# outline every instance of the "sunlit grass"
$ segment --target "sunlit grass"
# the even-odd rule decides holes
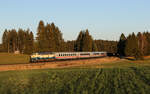
[[[28,55],[20,54],[6,53],[0,53],[0,64],[12,64],[25,63],[29,63],[29,56]]]

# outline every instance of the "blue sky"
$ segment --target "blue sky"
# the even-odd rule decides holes
[[[3,33],[6,28],[9,29],[15,28],[16,29],[21,28],[25,29],[29,28],[36,36],[36,32],[39,21],[42,20],[46,23],[48,22],[49,23],[53,22],[59,27],[63,34],[64,39],[67,40],[72,40],[76,39],[78,34],[80,30],[89,29],[90,33],[93,37],[95,39],[114,40],[118,40],[121,33],[123,33],[127,35],[132,32],[142,32],[145,30],[150,30],[150,0],[0,0],[0,41],[1,43],[1,38]]]

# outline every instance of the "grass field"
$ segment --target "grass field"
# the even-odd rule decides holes
[[[127,67],[125,68],[83,68],[63,69],[50,69],[36,70],[16,71],[0,72],[0,90],[1,94],[150,94],[150,67]]]
[[[29,56],[27,55],[19,54],[5,53],[0,53],[0,64],[12,64],[25,63],[29,63]]]

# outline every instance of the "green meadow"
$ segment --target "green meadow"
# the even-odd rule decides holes
[[[0,72],[0,90],[1,94],[150,94],[150,66],[143,66],[139,67],[135,66],[136,67],[131,66],[133,67],[129,67],[121,68],[123,67],[95,68],[76,68],[56,69],[46,69],[34,70],[14,71]]]

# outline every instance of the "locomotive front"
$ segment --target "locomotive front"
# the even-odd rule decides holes
[[[33,53],[30,57],[30,62],[34,62],[45,61],[50,61],[55,59],[55,57],[54,53],[46,52],[41,52],[39,53]]]

